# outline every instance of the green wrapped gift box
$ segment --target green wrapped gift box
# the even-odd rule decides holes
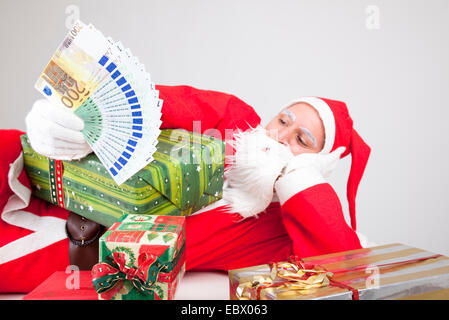
[[[185,217],[175,216],[151,216],[129,214],[122,217],[120,221],[113,224],[99,239],[99,263],[92,268],[92,278],[93,284],[101,300],[172,300],[179,282],[182,278],[185,271]]]
[[[93,152],[81,160],[71,161],[62,161],[52,160],[38,154],[32,150],[26,135],[21,135],[25,169],[31,183],[33,195],[60,206],[107,227],[117,221],[125,214],[138,214],[187,216],[222,197],[225,146],[223,141],[213,137],[180,129],[163,129],[158,137],[157,150],[153,155],[154,160],[123,184],[118,186]]]

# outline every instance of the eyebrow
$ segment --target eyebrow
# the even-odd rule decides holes
[[[314,147],[318,146],[317,145],[317,141],[313,134],[306,128],[304,127],[299,127],[300,130],[305,133],[312,142]],[[282,114],[288,115],[292,122],[295,122],[296,120],[296,116],[294,113],[287,109],[285,109],[281,111],[281,115]]]
[[[296,115],[294,113],[287,109],[285,109],[281,111],[281,114],[287,114],[285,115],[289,116],[292,121],[292,122],[296,121]]]

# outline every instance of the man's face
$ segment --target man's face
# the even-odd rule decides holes
[[[321,151],[324,145],[325,137],[324,127],[317,111],[311,106],[305,103],[297,103],[285,109],[269,122],[265,128],[268,132],[269,136],[279,142],[290,147],[292,154],[297,155],[303,153],[317,153]]]

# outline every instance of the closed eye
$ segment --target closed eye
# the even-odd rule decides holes
[[[279,121],[282,125],[286,125],[288,123],[281,118],[279,120]]]
[[[298,143],[302,144],[303,146],[307,146],[305,142],[301,137],[300,135],[297,135],[297,139]]]

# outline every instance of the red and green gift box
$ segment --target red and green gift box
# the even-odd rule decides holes
[[[235,300],[337,300],[434,299],[449,299],[449,257],[401,244],[390,244],[374,247],[335,253],[301,259],[292,255],[288,261],[277,262],[229,271],[230,289],[230,299]]]
[[[185,217],[177,216],[145,215],[127,214],[120,221],[113,224],[99,239],[99,263],[92,268],[92,282],[101,300],[169,300],[173,299],[177,286],[185,271]]]

